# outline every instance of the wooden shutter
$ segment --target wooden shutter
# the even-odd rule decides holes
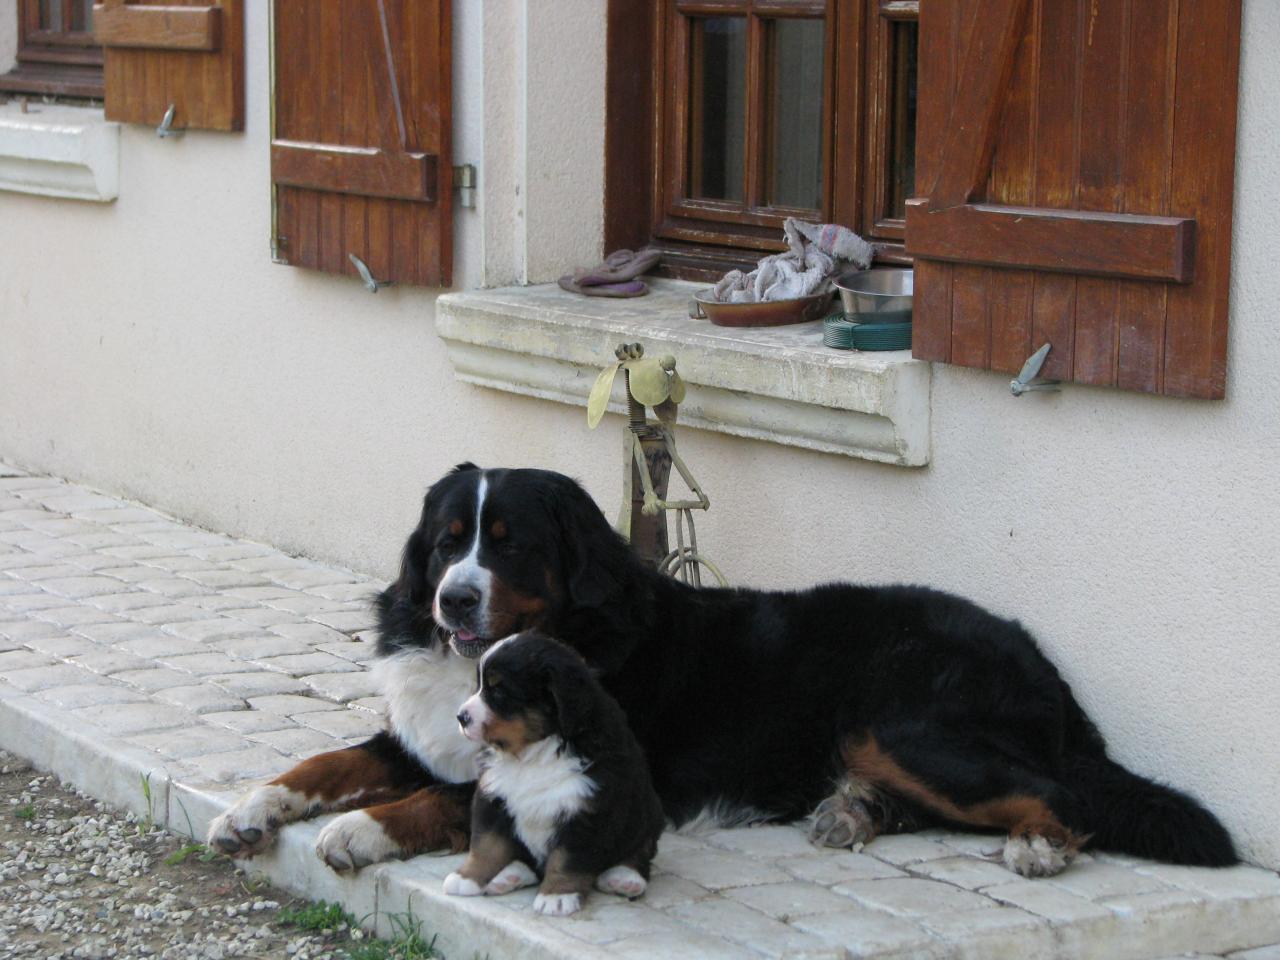
[[[94,38],[104,46],[105,115],[109,120],[160,125],[170,105],[175,107],[172,125],[175,129],[243,130],[244,118],[243,0],[107,0],[94,6]]]
[[[275,113],[270,165],[277,203],[276,234],[277,259],[294,265],[359,277],[352,253],[365,263],[375,279],[430,286],[448,285],[452,266],[451,169],[451,29],[449,0],[274,0]]]
[[[916,256],[916,298],[913,349],[916,357],[1013,372],[1044,342],[1052,345],[1043,376],[1178,396],[1221,398],[1224,394],[1241,2],[1237,0],[930,0],[922,4],[916,187],[923,194],[908,203],[906,250]]]

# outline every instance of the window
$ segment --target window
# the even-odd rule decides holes
[[[665,250],[664,269],[681,277],[711,277],[781,248],[781,225],[788,216],[843,223],[886,245],[881,259],[901,261],[906,198],[913,194],[918,0],[655,0],[648,4],[614,0],[610,3],[609,88],[606,243],[610,248],[655,242]],[[633,129],[640,104],[652,119],[649,134]],[[638,183],[652,185],[642,203],[634,196]]]
[[[16,68],[8,74],[0,75],[0,91],[6,91],[93,98],[103,97],[103,49],[95,43],[92,30],[93,0],[18,0],[17,6],[19,43]]]

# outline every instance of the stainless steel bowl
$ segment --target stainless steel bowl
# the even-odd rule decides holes
[[[873,316],[877,322],[909,321],[911,317],[913,286],[913,270],[906,268],[879,268],[843,274],[836,279],[835,285],[839,291],[844,311],[852,319],[856,320],[865,317],[869,322]]]

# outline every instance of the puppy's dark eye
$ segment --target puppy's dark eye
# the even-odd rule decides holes
[[[495,673],[489,675],[486,681],[486,686],[490,688],[498,687],[502,681],[501,675]]]

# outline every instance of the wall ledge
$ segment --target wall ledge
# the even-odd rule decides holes
[[[49,196],[102,202],[114,200],[118,196],[119,124],[105,120],[102,108],[30,103],[25,114],[16,100],[0,106],[0,189]]]
[[[823,346],[821,322],[770,328],[725,328],[687,317],[687,299],[700,285],[657,279],[648,296],[625,300],[580,297],[551,284],[451,293],[437,298],[435,322],[459,381],[583,407],[599,370],[613,360],[617,343],[640,341],[649,355],[674,354],[689,391],[680,409],[680,425],[902,466],[925,466],[930,457],[930,364],[912,359],[908,351],[869,353],[837,351]],[[622,379],[617,379],[610,410],[624,413]]]

